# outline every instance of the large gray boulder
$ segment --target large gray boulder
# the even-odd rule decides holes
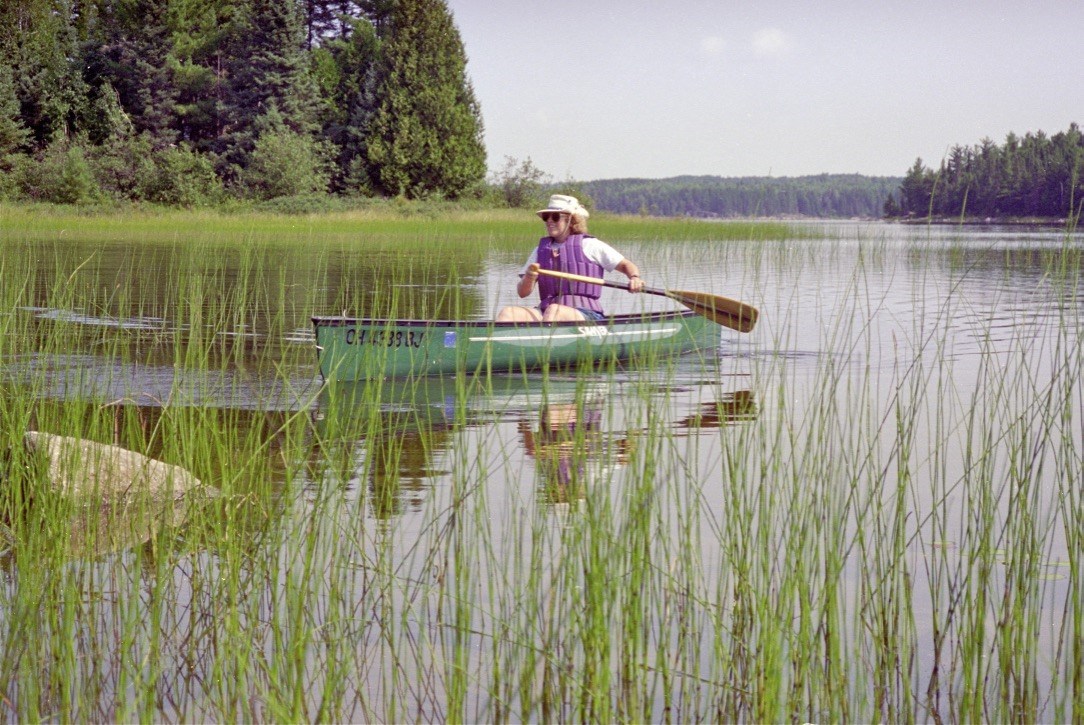
[[[76,497],[92,496],[111,497],[140,493],[177,498],[200,485],[200,481],[184,468],[153,459],[131,450],[87,440],[37,431],[25,433],[25,441],[29,451],[47,456],[48,474],[57,492]]]
[[[95,555],[138,545],[154,537],[161,526],[178,526],[184,522],[192,505],[217,495],[217,490],[205,486],[187,470],[120,447],[77,438],[36,431],[25,433],[25,445],[28,453],[40,462],[38,485],[47,484],[50,495],[59,494],[74,503],[69,529],[71,550],[74,555]]]

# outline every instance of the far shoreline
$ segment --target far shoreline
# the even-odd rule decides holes
[[[1064,217],[1059,218],[1049,217],[963,217],[936,216],[934,217],[885,217],[883,221],[908,225],[931,225],[929,224],[964,226],[1040,226],[1063,227],[1070,226],[1075,229],[1079,219],[1074,220]]]

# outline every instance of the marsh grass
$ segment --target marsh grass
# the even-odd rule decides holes
[[[285,343],[315,309],[465,317],[478,308],[449,284],[472,268],[468,249],[520,244],[519,219],[374,220],[372,255],[348,255],[363,216],[325,218],[189,217],[41,219],[6,209],[0,328],[5,547],[0,595],[0,690],[9,720],[558,721],[1072,721],[1084,718],[1082,547],[1080,252],[1071,245],[1049,253],[1025,323],[1007,324],[1000,311],[1017,305],[966,295],[975,257],[950,258],[952,289],[921,270],[940,264],[940,249],[911,249],[920,270],[905,295],[916,312],[882,338],[877,321],[900,310],[877,278],[894,252],[887,243],[861,240],[859,256],[820,242],[772,244],[780,234],[744,228],[726,252],[769,305],[760,342],[721,362],[746,361],[755,412],[682,428],[673,419],[708,402],[718,414],[729,393],[726,369],[698,373],[696,387],[671,360],[631,369],[611,365],[591,375],[525,375],[511,395],[488,376],[457,377],[438,393],[379,380],[344,390],[314,384],[311,345]],[[124,528],[124,517],[91,517],[86,503],[58,495],[21,439],[28,428],[112,443],[186,468],[217,494],[190,501],[183,522],[150,528],[138,543],[102,551],[71,535],[75,527]],[[800,293],[765,294],[790,269],[846,262],[852,267],[810,325]],[[612,220],[614,234],[702,241],[705,225]],[[391,261],[382,253],[426,249],[447,243],[446,262]],[[111,257],[105,243],[120,233],[135,237],[131,252]],[[677,244],[659,254],[679,264],[683,253]],[[814,354],[814,366],[781,351]],[[77,220],[81,240],[64,241]]]
[[[407,245],[407,251],[431,250],[434,240],[455,240],[467,245],[498,243],[519,251],[525,239],[536,237],[541,227],[531,211],[509,209],[430,211],[408,205],[308,215],[171,211],[151,208],[123,213],[90,213],[0,204],[0,222],[7,238],[62,242],[65,238],[101,242],[131,239],[145,245],[170,245],[179,240],[205,239],[230,244],[241,244],[258,240],[261,248],[289,247],[319,239],[322,246],[354,245],[361,241],[379,250]],[[740,220],[713,222],[694,219],[616,216],[598,213],[589,219],[594,232],[607,238],[672,242],[688,240],[731,241],[777,241],[821,237],[824,231],[813,225],[803,226],[786,223]]]

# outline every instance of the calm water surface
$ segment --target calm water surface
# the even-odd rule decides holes
[[[975,479],[994,480],[991,517],[1002,522],[989,546],[1012,552],[1020,506],[1012,497],[1026,484],[1032,535],[1041,536],[1040,576],[1030,591],[1040,619],[1033,677],[1038,691],[1046,693],[1065,677],[1065,614],[1080,556],[1067,535],[1066,488],[1078,487],[1082,438],[1080,237],[1049,229],[908,227],[871,223],[822,224],[825,239],[759,243],[613,243],[639,264],[651,286],[713,292],[758,306],[761,323],[749,336],[720,328],[718,351],[656,370],[619,370],[603,376],[512,376],[466,395],[435,385],[405,400],[389,392],[377,420],[357,428],[332,454],[352,466],[343,481],[329,473],[318,449],[300,466],[306,483],[294,506],[310,507],[328,485],[340,486],[365,520],[342,524],[372,543],[359,547],[409,581],[429,578],[433,564],[420,547],[461,499],[464,471],[489,529],[477,578],[501,583],[500,564],[524,572],[523,522],[540,518],[556,532],[590,507],[586,491],[620,500],[647,466],[653,469],[658,534],[673,536],[675,552],[691,540],[707,580],[726,581],[736,562],[725,532],[736,509],[785,533],[789,507],[771,497],[759,507],[743,499],[777,489],[796,506],[837,495],[849,511],[837,523],[847,557],[840,566],[841,596],[858,610],[869,596],[867,537],[901,537],[911,575],[914,655],[897,698],[912,699],[919,718],[948,703],[958,682],[937,683],[937,669],[952,670],[937,624],[971,594],[966,582],[940,591],[934,581],[951,580],[973,548]],[[8,380],[44,379],[47,398],[130,401],[152,411],[166,404],[249,411],[254,426],[267,426],[267,417],[305,410],[318,427],[334,426],[349,410],[320,388],[308,315],[337,313],[337,280],[308,275],[300,258],[282,261],[282,278],[293,292],[283,304],[284,327],[271,330],[258,318],[243,328],[215,332],[250,339],[252,351],[273,350],[279,367],[240,360],[208,378],[177,365],[174,350],[123,359],[91,352],[43,356],[29,350],[6,357],[3,372]],[[80,325],[103,336],[169,332],[175,325],[168,311],[134,300],[129,312],[27,307],[17,312],[50,324]],[[458,277],[469,293],[468,316],[484,318],[517,301],[513,288],[521,257],[489,256]],[[603,303],[613,312],[671,308],[671,300],[606,290]],[[393,687],[380,666],[346,688],[379,701]],[[421,718],[440,716],[440,686],[403,710]],[[404,295],[439,296],[438,273],[404,285]],[[181,632],[191,628],[186,601],[165,617]],[[134,252],[113,245],[101,251],[102,269]],[[767,532],[756,540],[787,551],[789,534]],[[485,683],[476,682],[477,713],[489,713]],[[717,672],[707,641],[700,672]],[[196,697],[171,714],[200,715]],[[766,470],[735,470],[755,459],[774,462]],[[167,274],[147,257],[147,281]],[[1019,574],[1007,566],[989,575],[1005,581]],[[467,660],[483,659],[484,635]],[[862,637],[861,617],[844,624]],[[838,486],[822,477],[850,473]],[[56,258],[43,254],[46,279]],[[228,270],[210,284],[228,287]],[[378,278],[382,261],[368,261]],[[558,555],[547,549],[534,562]]]

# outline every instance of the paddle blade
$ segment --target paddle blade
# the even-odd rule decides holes
[[[706,293],[676,290],[666,290],[666,296],[679,302],[695,312],[723,326],[742,332],[750,332],[754,327],[758,318],[758,309],[739,301],[716,295]]]

